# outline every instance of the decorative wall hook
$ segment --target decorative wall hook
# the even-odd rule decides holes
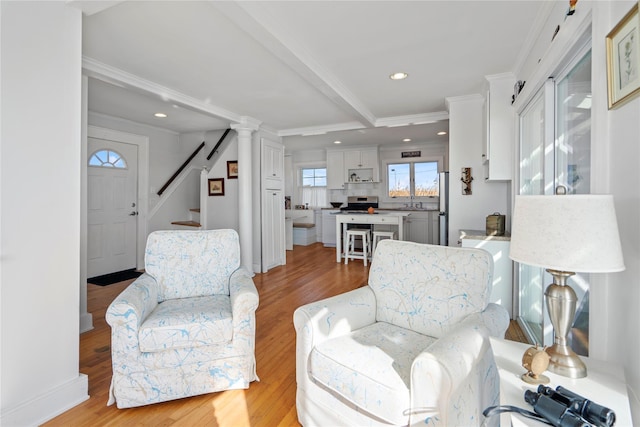
[[[462,169],[462,175],[461,179],[462,185],[462,195],[471,195],[472,193],[471,183],[473,180],[473,178],[471,174],[471,167],[465,167],[463,168]]]

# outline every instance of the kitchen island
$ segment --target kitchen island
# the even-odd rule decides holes
[[[348,224],[383,225],[394,225],[398,227],[397,236],[399,240],[403,240],[404,234],[404,219],[412,212],[406,211],[398,211],[394,212],[377,212],[372,214],[362,213],[336,214],[336,262],[341,262],[343,254],[342,255],[343,246],[341,243],[341,236],[346,232]]]

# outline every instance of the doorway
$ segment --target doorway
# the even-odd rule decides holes
[[[136,268],[138,214],[138,196],[137,192],[138,170],[138,146],[130,144],[88,137],[87,194],[87,276],[92,277]]]
[[[87,125],[87,144],[83,148],[83,162],[82,166],[84,179],[83,180],[82,239],[81,264],[82,268],[81,275],[81,282],[86,284],[86,279],[94,276],[88,275],[88,247],[89,243],[88,232],[88,214],[89,196],[88,192],[89,159],[93,152],[88,146],[90,140],[110,141],[137,147],[137,193],[136,210],[138,214],[136,218],[137,227],[136,248],[136,261],[135,266],[138,270],[144,267],[144,250],[147,234],[148,195],[149,171],[149,137],[92,125]]]

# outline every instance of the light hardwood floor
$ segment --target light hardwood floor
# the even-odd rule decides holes
[[[88,284],[88,309],[93,315],[94,329],[80,336],[80,372],[88,375],[90,399],[48,422],[43,426],[190,426],[298,426],[295,404],[295,332],[292,319],[294,310],[304,304],[354,289],[366,284],[368,271],[359,260],[346,265],[335,262],[335,249],[324,247],[319,243],[308,246],[295,246],[293,251],[287,251],[287,264],[263,274],[255,274],[254,281],[260,295],[260,303],[257,313],[256,349],[257,371],[261,381],[252,383],[249,389],[226,391],[131,409],[118,409],[114,406],[106,406],[111,376],[110,329],[103,319],[107,306],[131,281],[122,282],[104,287]],[[507,333],[507,339],[524,341],[522,333],[513,321]]]

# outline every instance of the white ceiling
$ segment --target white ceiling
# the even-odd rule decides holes
[[[333,146],[333,141],[340,138],[345,146],[363,144],[401,144],[404,137],[417,142],[439,141],[435,132],[449,128],[444,98],[481,93],[484,76],[517,70],[528,42],[549,2],[541,1],[180,1],[70,1],[85,12],[83,24],[83,72],[89,76],[89,110],[182,133],[223,129],[247,116],[283,137],[288,151]],[[401,70],[410,75],[403,81],[392,81],[388,75]],[[159,110],[170,115],[165,120],[152,117]]]

